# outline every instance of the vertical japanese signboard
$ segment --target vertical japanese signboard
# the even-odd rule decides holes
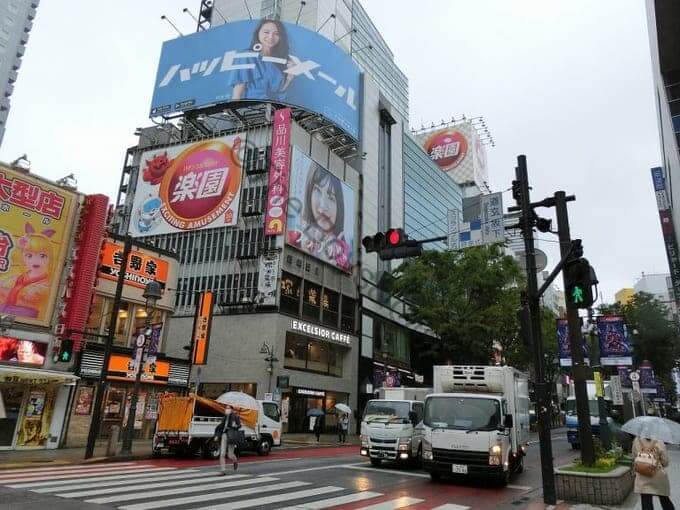
[[[266,306],[272,306],[276,304],[276,297],[278,278],[279,256],[279,252],[275,252],[267,254],[260,255],[258,277],[258,292],[261,299],[260,304]]]
[[[505,240],[505,234],[503,222],[503,205],[501,192],[463,199],[463,206],[464,212],[462,220],[459,211],[449,210],[447,219],[448,227],[448,241],[449,249],[456,250],[501,242]]]
[[[18,322],[35,325],[48,326],[50,322],[71,237],[75,210],[77,206],[77,196],[72,192],[49,184],[32,176],[0,166],[0,313],[14,315]]]
[[[290,167],[291,112],[290,108],[276,110],[273,123],[271,157],[265,218],[265,235],[279,235],[283,233],[286,220]]]
[[[661,167],[656,167],[651,169],[652,178],[659,212],[662,230],[670,272],[675,302],[680,306],[680,254],[672,220],[672,214],[664,177],[663,171]]]
[[[212,292],[207,291],[200,294],[196,311],[193,332],[192,347],[193,345],[192,356],[192,363],[196,365],[202,365],[207,364],[207,359],[212,319],[214,298]]]
[[[632,365],[632,348],[625,323],[623,317],[615,316],[605,316],[597,318],[597,328],[599,340],[600,355],[601,365],[613,366],[628,365]]]

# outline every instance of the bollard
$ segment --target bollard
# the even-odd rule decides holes
[[[120,425],[113,425],[110,429],[110,434],[107,446],[106,456],[111,457],[116,456],[117,451],[120,432]]]

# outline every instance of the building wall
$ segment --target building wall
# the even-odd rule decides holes
[[[22,59],[28,39],[28,34],[32,28],[39,0],[8,0],[0,3],[0,146],[4,136],[10,105],[10,100],[18,74]]]
[[[623,288],[615,293],[615,302],[624,305],[628,304],[634,296],[635,292],[634,288]]]

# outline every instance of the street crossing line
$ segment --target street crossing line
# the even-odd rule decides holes
[[[195,492],[200,492],[227,487],[238,487],[267,482],[278,481],[278,478],[265,478],[261,479],[255,478],[246,479],[228,483],[216,481],[215,474],[213,473],[213,481],[202,480],[200,485],[163,490],[144,492],[140,492],[85,500],[90,503],[104,504],[127,501],[132,501],[138,499],[144,499],[190,493]],[[192,484],[197,481],[191,480]],[[236,477],[244,475],[236,475]]]
[[[222,491],[219,493],[212,493],[172,499],[130,505],[119,507],[122,510],[148,510],[157,508],[170,507],[208,501],[223,498],[223,499],[260,493],[300,487],[310,485],[310,482],[303,482],[296,481],[289,482],[229,491]],[[236,483],[231,484],[225,483],[213,486],[213,488],[227,487]]]
[[[156,475],[176,473],[178,469],[172,468],[159,468],[155,469],[146,469],[141,472],[134,472],[134,474],[126,475],[102,476],[94,476],[90,478],[80,478],[77,480],[70,479],[66,480],[56,480],[52,477],[41,478],[37,478],[30,482],[8,484],[7,487],[14,489],[31,489],[35,487],[43,487],[47,486],[54,487],[60,487],[65,485],[82,484],[89,482],[93,482],[97,483],[103,480],[109,481],[110,480],[126,480],[132,478],[141,478]],[[96,485],[87,484],[86,487],[96,487]],[[43,492],[37,490],[33,492]],[[48,489],[44,492],[50,492]]]
[[[24,473],[45,472],[53,472],[51,471],[59,472],[73,470],[77,470],[98,469],[106,465],[100,464],[83,464],[79,465],[71,465],[55,466],[39,468],[23,468],[0,470],[0,475],[16,473],[22,474]],[[115,464],[118,466],[127,466],[136,465],[136,462],[121,462]]]
[[[180,475],[173,477],[168,476],[162,479],[163,481],[159,483],[146,483],[138,484],[139,480],[135,480],[134,483],[139,485],[126,485],[123,487],[110,487],[113,485],[125,484],[125,482],[118,482],[106,485],[104,489],[91,489],[86,486],[86,490],[81,490],[70,492],[71,487],[65,487],[61,489],[68,492],[57,491],[60,498],[83,498],[91,496],[103,496],[107,494],[119,494],[122,492],[133,492],[138,490],[145,491],[152,489],[159,489],[163,487],[179,487],[193,484],[197,485],[216,482],[214,471],[201,471],[201,472],[184,476]],[[229,479],[243,478],[247,475],[233,475]],[[189,492],[187,488],[183,492]]]
[[[284,501],[299,499],[321,495],[344,490],[342,487],[327,486],[323,487],[276,495],[222,504],[199,508],[193,510],[237,510],[276,503]],[[137,510],[135,509],[127,509],[123,508],[123,510]]]
[[[0,478],[0,484],[16,483],[37,481],[44,480],[48,477],[52,479],[69,479],[80,478],[85,475],[92,476],[103,476],[116,473],[134,473],[147,472],[153,470],[152,466],[135,466],[134,469],[124,470],[117,468],[103,468],[95,472],[93,471],[89,471],[85,473],[78,473],[68,472],[68,474],[63,474],[55,473],[47,475],[41,473],[30,476],[4,478]]]
[[[430,510],[470,510],[471,507],[467,506],[460,505],[454,504],[445,504],[432,509]]]
[[[525,486],[508,484],[507,486],[506,484],[506,488],[515,490],[528,491],[533,489],[533,488],[529,486]]]
[[[424,500],[416,498],[408,497],[400,497],[392,500],[379,503],[361,508],[361,510],[394,510],[408,506],[423,502]]]
[[[320,510],[340,505],[353,503],[382,496],[382,493],[364,491],[357,493],[305,503],[299,505],[286,507],[277,510]]]
[[[337,466],[338,468],[358,470],[367,470],[378,473],[389,473],[407,476],[422,478],[430,478],[430,475],[425,473],[420,473],[410,472],[392,469],[376,468],[367,463],[362,463],[357,465],[358,464],[345,465]]]
[[[197,472],[197,470],[190,469],[182,472],[181,474],[176,470],[169,472],[159,473],[159,476],[151,476],[147,473],[143,474],[127,475],[116,476],[88,479],[81,479],[76,482],[69,480],[51,483],[49,482],[22,484],[9,487],[16,488],[23,488],[20,486],[35,486],[40,484],[43,488],[31,489],[32,492],[41,493],[46,493],[73,490],[94,489],[100,487],[119,487],[117,490],[124,490],[119,486],[128,486],[129,483],[136,484],[147,482],[161,482],[167,480],[176,480],[184,478],[199,478],[208,474],[203,471]],[[90,479],[90,483],[84,483],[89,481]]]

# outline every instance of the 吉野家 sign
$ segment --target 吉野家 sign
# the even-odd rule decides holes
[[[327,340],[346,345],[351,345],[351,339],[350,335],[338,332],[324,327],[298,320],[292,318],[291,323],[291,328],[292,330],[316,337],[322,339]]]
[[[299,107],[324,116],[355,138],[359,139],[359,103],[361,80],[361,72],[351,57],[331,41],[320,34],[297,25],[276,20],[263,19],[231,22],[210,29],[167,41],[163,44],[154,89],[150,115],[157,116],[233,101],[267,101]]]
[[[192,358],[193,365],[202,365],[207,364],[207,359],[211,329],[214,298],[212,291],[201,292],[196,309],[196,313],[194,323],[192,347],[193,345]]]
[[[129,231],[131,235],[136,237],[197,230],[235,225],[238,217],[241,189],[244,134],[235,134],[198,142],[149,151],[142,154],[137,182]]]
[[[30,175],[0,166],[0,313],[14,316],[17,322],[48,327],[51,319],[74,223],[74,214],[77,207],[76,195],[72,192],[45,182]]]
[[[125,277],[125,283],[138,288],[145,288],[150,281],[156,280],[164,288],[167,282],[169,269],[169,265],[168,261],[144,253],[140,251],[132,250],[130,253],[127,265]],[[99,270],[99,277],[113,281],[117,281],[122,263],[123,247],[116,243],[107,240],[103,245]]]

